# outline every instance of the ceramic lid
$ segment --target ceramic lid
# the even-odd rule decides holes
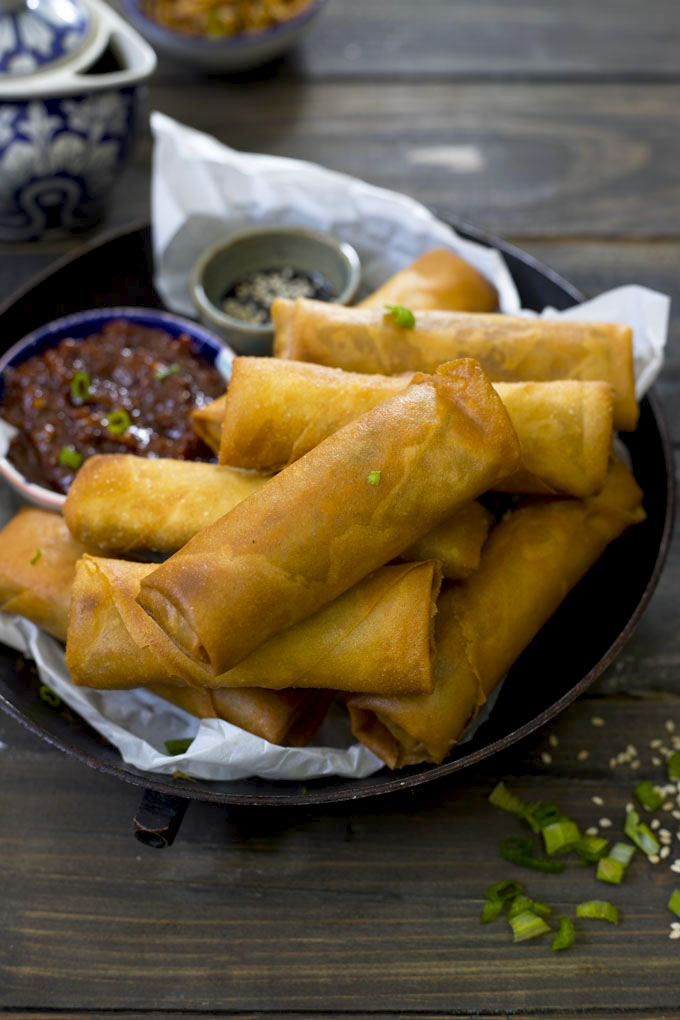
[[[84,0],[0,0],[0,74],[23,79],[39,74],[58,65],[64,65],[87,49],[93,38],[93,20]]]

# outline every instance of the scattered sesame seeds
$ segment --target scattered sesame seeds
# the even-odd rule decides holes
[[[640,763],[638,759],[636,759],[631,762],[631,768],[634,769],[638,769],[640,765]]]
[[[593,716],[590,721],[593,726],[597,727],[601,727],[605,725],[605,721],[602,717],[598,716]]]
[[[661,848],[659,855],[661,859],[665,859],[669,856],[671,851],[669,846],[666,845]]]
[[[609,767],[611,768],[615,768],[617,764],[616,758],[614,757],[613,757],[609,759]]]
[[[676,819],[676,820],[680,820],[680,811],[678,810],[673,810],[671,813],[672,817]]]
[[[591,798],[594,805],[600,806],[604,805],[604,801],[602,797],[596,795]]]
[[[632,802],[628,801],[626,805],[626,812],[628,813],[635,810],[635,806]]]
[[[676,873],[680,873],[680,858],[676,858],[670,866],[670,870]]]
[[[669,719],[665,721],[664,726],[667,732],[672,733],[675,731],[675,724],[673,720]]]
[[[636,757],[638,753],[636,748],[634,745],[630,744],[626,746],[626,752],[632,757]]]
[[[651,740],[649,745],[651,749],[657,749],[662,746],[663,741],[658,738]]]
[[[662,810],[668,812],[672,810],[673,806],[673,802],[671,801],[665,801],[662,806]]]
[[[661,839],[670,839],[672,838],[671,834],[669,830],[665,828],[660,828],[658,834]]]
[[[597,826],[592,826],[586,829],[586,834],[590,836],[597,836],[599,831]],[[678,862],[679,866],[680,871],[680,859]]]
[[[549,745],[555,749],[559,744],[559,740],[557,736],[551,733],[548,738]]]
[[[545,751],[541,753],[541,759],[544,764],[548,765],[552,763],[552,756],[547,752]]]
[[[648,858],[649,862],[653,864],[657,864],[660,862],[660,858],[658,854],[653,854],[648,856]]]
[[[650,823],[651,830],[655,830],[659,828],[661,823],[659,819],[655,818],[653,818]]]
[[[675,940],[680,939],[680,929],[674,929],[670,931],[669,936],[670,940]]]
[[[585,761],[589,756],[589,751],[585,749],[581,749],[577,755],[577,760],[581,761]]]
[[[601,828],[608,828],[612,826],[612,820],[606,817],[604,817],[599,819],[599,823],[598,823]]]
[[[662,759],[656,756],[653,756],[651,759],[652,764],[656,766],[660,766],[662,763]]]

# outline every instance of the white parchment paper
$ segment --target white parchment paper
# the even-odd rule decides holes
[[[299,225],[324,230],[354,245],[362,261],[363,293],[367,293],[425,251],[441,245],[453,249],[485,274],[497,287],[503,313],[536,315],[521,308],[516,288],[500,253],[462,238],[415,200],[306,162],[272,156],[241,153],[158,112],[150,118],[155,141],[152,180],[152,220],[156,286],[168,309],[194,318],[195,314],[187,285],[188,274],[200,253],[215,241],[250,225]],[[150,772],[171,773],[178,770],[197,779],[230,780],[251,776],[303,780],[329,775],[364,777],[382,768],[382,762],[362,745],[352,744],[346,718],[332,718],[318,733],[315,746],[301,749],[280,748],[220,720],[199,720],[148,691],[102,692],[74,687],[69,678],[60,644],[26,621],[3,613],[0,617],[0,640],[36,660],[42,680],[119,749],[125,762]],[[644,395],[662,366],[670,303],[666,296],[635,284],[610,291],[565,312],[544,309],[542,316],[628,323],[633,328],[637,397]],[[171,757],[164,752],[166,739],[195,737],[187,754]],[[0,490],[0,516],[4,522],[16,510],[16,499],[7,488]]]

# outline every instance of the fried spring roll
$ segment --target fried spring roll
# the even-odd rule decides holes
[[[202,528],[214,522],[266,482],[266,477],[214,464],[162,458],[148,458],[126,454],[103,454],[94,456],[84,462],[71,486],[63,508],[64,516],[72,535],[91,550],[110,555],[120,555],[149,550],[164,553],[175,552]]]
[[[449,249],[439,248],[427,252],[420,256],[410,265],[389,278],[381,287],[359,303],[357,307],[376,307],[382,310],[386,304],[403,306],[412,310],[433,309],[478,312],[494,312],[498,306],[498,295],[494,286],[476,269]]]
[[[296,460],[341,427],[407,386],[408,378],[398,376],[368,375],[307,363],[268,358],[235,358],[232,381],[222,404],[223,423],[219,462],[259,470],[274,470]],[[523,469],[500,483],[502,490],[529,493],[564,493],[576,496],[592,495],[605,483],[613,425],[613,398],[610,386],[603,382],[562,380],[542,383],[497,383],[493,385],[506,406],[520,443]],[[443,374],[448,370],[445,364],[436,371]]]
[[[262,644],[233,669],[217,678],[185,656],[135,601],[141,581],[154,566],[85,556],[77,565],[66,651],[67,661],[74,683],[91,687],[117,689],[158,684],[190,684],[199,688],[263,688],[278,690],[294,687],[389,693],[412,693],[432,690],[433,619],[442,577],[436,562],[402,564],[384,567],[308,618]]]
[[[432,560],[440,562],[443,577],[449,580],[458,580],[466,578],[478,568],[482,549],[495,519],[493,514],[477,501],[472,501],[461,508],[450,518],[430,531],[400,555],[406,561],[425,561]]]
[[[191,413],[190,423],[193,430],[200,439],[216,453],[219,451],[222,423],[226,394],[199,408],[195,408]]]
[[[435,689],[431,695],[388,698],[360,695],[348,699],[354,733],[393,768],[422,761],[441,762],[501,678],[574,586],[614,539],[630,526],[643,520],[642,494],[627,468],[618,462],[612,466],[602,493],[584,500],[533,500],[507,516],[493,531],[485,547],[479,569],[469,579],[440,596],[435,632],[436,636]]]
[[[278,475],[215,524],[203,530],[181,550],[142,579],[138,601],[187,655],[202,663],[216,675],[228,671],[264,641],[316,611],[401,552],[472,499],[518,467],[518,443],[505,409],[477,363],[464,359],[445,377],[417,376],[408,388],[344,427]]]
[[[540,319],[458,312],[425,311],[417,313],[415,328],[398,327],[391,316],[376,308],[352,308],[299,298],[296,302],[278,298],[271,307],[275,331],[274,354],[280,358],[317,363],[356,372],[392,375],[409,371],[434,372],[441,363],[464,357],[476,358],[493,382],[581,379],[609,382],[614,391],[614,426],[626,430],[634,430],[639,412],[635,401],[631,328],[619,324]]]
[[[243,690],[211,691],[155,685],[150,688],[155,693],[200,718],[220,718],[272,743],[294,747],[301,747],[307,745],[326,715],[333,696],[329,691],[283,691],[279,692],[257,689]]]
[[[66,641],[71,594],[78,561],[83,554],[83,548],[72,539],[61,515],[34,508],[24,508],[0,532],[0,610],[24,616],[62,641]],[[164,672],[158,685],[148,684],[154,691],[200,717],[219,717],[273,743],[302,746],[309,741],[325,716],[333,692],[308,690],[292,691],[273,691],[256,689],[232,690],[209,692],[172,684],[181,682],[178,677],[173,681]],[[147,687],[147,676],[138,671],[139,653],[125,655],[129,640],[124,627],[117,630],[123,645],[112,640],[114,629],[109,626],[104,642],[112,656],[123,657],[140,678],[140,683]],[[107,664],[105,653],[99,661]]]
[[[0,532],[0,610],[25,617],[60,640],[65,642],[71,587],[76,562],[84,551],[83,547],[72,539],[65,522],[60,515],[36,508],[22,508]]]

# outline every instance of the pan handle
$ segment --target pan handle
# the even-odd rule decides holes
[[[176,836],[190,800],[176,796],[162,793],[146,788],[134,819],[134,834],[137,840],[147,846],[159,849],[172,845]]]

